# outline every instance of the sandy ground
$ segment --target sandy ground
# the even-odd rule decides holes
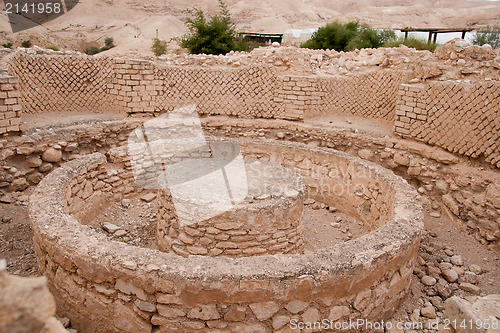
[[[157,249],[155,236],[156,232],[156,200],[148,203],[141,200],[139,195],[132,199],[126,199],[126,204],[115,203],[106,208],[100,215],[96,217],[94,228],[99,232],[101,232],[114,239],[133,245]],[[347,241],[351,239],[357,238],[369,232],[362,223],[351,217],[339,211],[335,207],[330,208],[323,204],[311,200],[308,204],[304,206],[303,217],[303,222],[305,226],[304,242],[305,244],[305,253],[313,253],[322,248],[329,247],[341,242]],[[118,236],[109,234],[100,227],[106,222],[117,226],[126,232]]]
[[[121,119],[125,118],[128,115],[117,113],[91,112],[51,112],[50,114],[46,113],[32,114],[23,114],[23,130],[26,132],[37,129],[55,127],[60,127],[77,124],[79,123],[93,121],[105,121]]]
[[[321,126],[327,128],[337,128],[351,130],[356,132],[358,131],[375,134],[382,136],[393,136],[393,128],[389,125],[383,122],[372,119],[365,118],[348,115],[333,115],[333,114],[304,120],[304,123],[313,125],[314,126]]]
[[[275,33],[282,33],[289,28],[301,29],[318,27],[334,20],[359,20],[378,28],[429,27],[476,27],[499,24],[500,20],[500,1],[452,0],[424,0],[420,1],[372,0],[337,1],[323,0],[255,0],[251,1],[237,0],[226,0],[228,7],[239,30],[244,31]],[[160,38],[167,40],[185,33],[184,19],[187,15],[182,11],[196,6],[204,10],[209,16],[218,12],[218,2],[214,0],[148,0],[140,1],[118,0],[82,0],[71,11],[43,25],[14,34],[4,11],[0,11],[0,43],[11,39],[17,46],[22,40],[29,39],[40,46],[55,45],[64,48],[81,50],[93,44],[102,46],[105,38],[109,36],[114,38],[117,47],[104,53],[111,55],[132,53],[152,55],[149,49],[157,30]],[[22,25],[21,20],[16,20],[15,24]]]

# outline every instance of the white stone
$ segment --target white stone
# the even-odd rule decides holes
[[[489,44],[483,44],[481,47],[481,49],[485,51],[490,52],[493,50],[492,46]]]
[[[249,305],[252,311],[259,321],[264,321],[272,317],[280,308],[275,302],[264,302],[262,303],[254,303]]]
[[[463,261],[461,256],[457,255],[455,255],[451,257],[451,260],[450,258],[452,264],[457,266],[461,266],[463,265]]]
[[[463,322],[468,323],[484,323],[488,320],[491,324],[491,318],[500,318],[500,295],[496,294],[492,294],[484,297],[473,297],[467,300],[454,296],[448,299],[444,304],[444,317],[453,322],[455,319],[457,323]],[[465,325],[461,328],[458,324],[456,328],[456,333],[471,333],[470,326]],[[494,330],[491,327],[487,330],[476,330],[473,332],[482,332],[489,333],[498,332],[498,328]]]
[[[458,273],[453,269],[447,269],[442,272],[443,277],[449,282],[452,283],[458,280]]]
[[[290,302],[284,307],[293,314],[296,314],[304,310],[309,304],[310,303],[299,300],[294,300]]]
[[[141,195],[141,200],[142,200],[146,202],[150,202],[152,201],[156,198],[156,194],[154,193],[148,193],[146,194],[142,196]]]
[[[436,284],[437,280],[433,277],[426,275],[422,277],[421,280],[422,283],[427,286],[434,286],[432,285]]]
[[[470,45],[471,44],[464,40],[459,40],[455,41],[455,46],[458,47],[463,48]]]
[[[125,236],[128,233],[124,230],[120,230],[122,229],[118,230],[114,233],[114,236],[119,237]]]
[[[108,232],[112,234],[113,234],[117,231],[121,229],[121,227],[120,227],[108,222],[104,222],[102,226],[103,229]]]
[[[421,312],[421,316],[425,317],[426,318],[432,319],[436,318],[436,312],[434,307],[432,306],[429,306],[422,308],[420,312]]]
[[[192,308],[188,313],[188,318],[204,320],[215,320],[220,318],[220,315],[216,307],[216,305],[212,304],[208,304],[210,305],[202,305]]]
[[[328,317],[328,319],[335,322],[336,321],[343,317],[348,316],[350,313],[350,311],[348,307],[344,306],[335,306],[330,309],[329,319]]]
[[[122,264],[122,266],[128,269],[133,270],[137,269],[137,263],[136,263],[132,261],[124,261]]]
[[[48,148],[42,155],[42,160],[46,162],[57,163],[61,161],[62,157],[62,151],[54,148]]]

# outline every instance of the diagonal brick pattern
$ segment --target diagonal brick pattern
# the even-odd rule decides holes
[[[336,113],[376,119],[382,120],[391,124],[394,122],[394,114],[396,107],[398,89],[401,82],[402,76],[400,72],[396,71],[378,71],[367,73],[354,75],[350,77],[318,78],[318,88],[323,94],[318,108],[312,112],[312,116]]]
[[[23,111],[27,113],[35,113],[55,111],[89,111],[108,110],[112,107],[113,101],[107,91],[107,85],[113,74],[113,60],[106,58],[98,58],[83,56],[57,56],[17,54],[10,62],[9,67],[11,73],[19,78],[19,82]]]
[[[416,138],[429,144],[444,148],[451,152],[475,158],[483,157],[488,162],[500,168],[500,83],[488,82],[470,83],[448,82],[432,82],[427,85],[401,85],[399,93],[400,98],[396,112],[395,132],[406,137]]]

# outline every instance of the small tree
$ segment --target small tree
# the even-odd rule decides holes
[[[389,40],[396,38],[396,33],[392,30],[381,30],[371,29],[367,24],[363,24],[358,27],[355,37],[351,39],[347,45],[346,49],[349,50],[359,49],[366,48],[377,48],[383,46],[383,44]]]
[[[181,46],[188,49],[191,53],[198,54],[202,53],[207,54],[225,54],[231,51],[249,51],[255,46],[238,36],[235,25],[232,20],[228,9],[223,1],[219,0],[220,14],[214,16],[208,21],[204,13],[201,9],[189,9],[185,11],[192,16],[186,19],[186,23],[189,33],[180,38]]]
[[[22,42],[21,45],[21,46],[25,48],[29,48],[33,45],[32,44],[30,40],[26,40]]]
[[[156,56],[160,56],[166,53],[167,47],[167,43],[165,40],[161,40],[157,38],[155,38],[154,37],[153,42],[151,49]]]
[[[500,48],[500,26],[488,26],[487,28],[476,32],[472,40],[473,44],[478,45],[490,44],[494,49],[499,48]]]
[[[350,22],[344,25],[336,21],[332,22],[323,27],[321,27],[312,35],[310,39],[300,46],[304,48],[319,49],[334,49],[338,51],[342,51],[345,50],[348,44],[355,36],[359,25],[357,22]]]
[[[109,37],[105,38],[105,47],[107,47],[109,49],[114,47],[115,46],[114,43],[114,39],[112,37]]]
[[[13,45],[13,43],[11,42],[7,42],[3,44],[2,43],[2,47],[7,48],[11,48]]]
[[[343,24],[337,21],[335,21],[318,29],[309,40],[302,44],[301,47],[315,49],[334,49],[338,51],[343,51],[364,48],[375,48],[380,47],[387,41],[392,38],[395,38],[395,33],[391,30],[378,30],[370,28],[367,24],[361,24],[357,21],[353,21]]]

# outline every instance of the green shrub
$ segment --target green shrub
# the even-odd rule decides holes
[[[397,47],[401,45],[404,45],[408,47],[417,49],[418,50],[428,50],[432,52],[435,50],[438,45],[439,44],[433,43],[429,44],[426,40],[413,37],[408,37],[405,41],[404,37],[400,37],[400,38],[387,41],[384,45],[384,47]]]
[[[105,43],[105,47],[107,47],[107,49],[113,48],[115,46],[114,43],[114,39],[111,37],[107,37],[105,40],[104,45]]]
[[[107,37],[104,42],[105,46],[101,47],[96,46],[92,46],[84,50],[85,53],[89,55],[94,55],[108,50],[114,47],[115,47],[113,38],[111,37]]]
[[[189,32],[180,38],[180,42],[181,46],[189,50],[190,53],[197,54],[225,54],[231,51],[249,51],[256,46],[238,35],[235,25],[232,20],[226,5],[222,0],[219,0],[220,14],[213,16],[209,21],[205,16],[204,12],[200,9],[190,9],[185,11],[191,16],[186,19],[185,23]]]
[[[166,53],[167,47],[167,42],[163,40],[157,39],[159,38],[154,38],[153,41],[153,45],[152,43],[151,49],[156,56],[160,56]]]
[[[14,45],[13,44],[12,42],[9,42],[2,44],[2,47],[6,48],[10,48]]]
[[[93,55],[97,54],[101,52],[99,48],[95,46],[92,46],[88,48],[84,51],[87,55]]]
[[[22,42],[21,45],[21,46],[25,48],[29,48],[33,45],[32,44],[30,40],[26,40]]]
[[[54,45],[53,45],[46,46],[46,49],[49,49],[54,51],[58,51],[60,50],[59,47],[58,47]]]
[[[479,45],[490,44],[494,49],[499,48],[500,48],[500,26],[488,26],[486,29],[478,31],[475,33],[472,41],[474,45]]]
[[[361,24],[357,21],[353,21],[343,24],[337,21],[335,21],[318,29],[309,40],[302,44],[301,47],[315,49],[334,49],[338,51],[345,51],[363,48],[375,48],[380,47],[388,40],[395,37],[394,31],[390,30],[378,30],[370,28],[367,24]]]

